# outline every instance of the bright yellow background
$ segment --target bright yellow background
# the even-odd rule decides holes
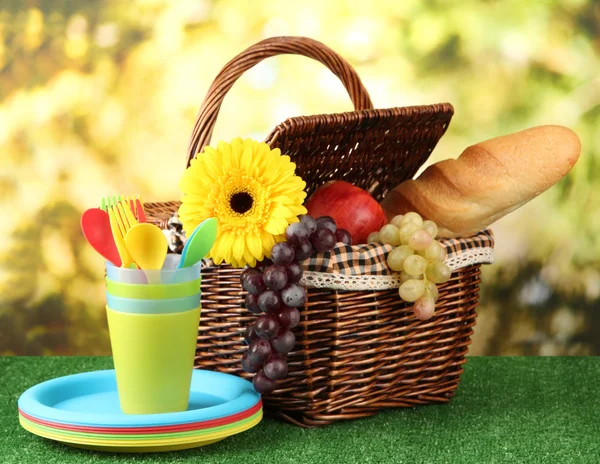
[[[497,264],[485,268],[485,282],[472,354],[600,354],[599,190],[600,132],[600,8],[597,3],[576,0],[537,2],[513,1],[492,2],[340,1],[155,0],[70,2],[66,0],[29,2],[2,1],[0,16],[0,206],[3,226],[0,230],[0,354],[108,354],[109,347],[104,309],[103,262],[82,239],[78,223],[82,210],[97,204],[101,196],[117,193],[140,193],[146,201],[178,199],[177,183],[184,167],[186,147],[196,113],[214,76],[228,60],[254,42],[273,35],[305,35],[324,42],[355,65],[377,108],[450,101],[457,113],[429,163],[457,155],[470,144],[538,124],[564,124],[581,136],[583,151],[577,167],[560,184],[494,226],[497,238]],[[350,102],[340,83],[322,66],[305,58],[288,56],[268,60],[245,75],[227,96],[214,135],[216,140],[248,135],[261,140],[273,126],[290,116],[351,110]]]

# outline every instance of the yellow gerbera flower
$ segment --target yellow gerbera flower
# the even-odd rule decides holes
[[[224,261],[235,267],[252,266],[266,257],[270,257],[271,249],[275,243],[284,239],[285,230],[289,224],[298,221],[297,216],[308,212],[302,204],[306,196],[304,190],[306,183],[295,174],[295,164],[291,162],[289,156],[282,156],[279,149],[271,149],[267,144],[248,139],[235,138],[231,143],[219,142],[217,148],[207,147],[193,160],[183,176],[180,185],[183,195],[179,213],[184,229],[189,236],[196,226],[209,217],[216,217],[218,221],[218,235],[209,255],[217,265]]]

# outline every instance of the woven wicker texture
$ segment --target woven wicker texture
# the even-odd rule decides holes
[[[288,357],[289,373],[279,389],[264,398],[267,409],[291,421],[307,426],[325,425],[335,420],[369,416],[381,408],[414,406],[423,404],[448,402],[456,390],[475,323],[480,267],[473,266],[454,273],[450,281],[441,286],[435,316],[427,322],[420,322],[414,316],[411,306],[401,301],[396,290],[355,292],[338,292],[320,289],[308,289],[308,303],[301,311],[301,322],[294,331],[297,342],[295,349]],[[220,266],[202,274],[202,313],[197,346],[196,366],[248,377],[240,368],[241,355],[246,348],[241,338],[246,326],[255,320],[255,316],[242,309],[243,297],[239,281],[239,271],[228,266]]]
[[[455,271],[451,280],[442,287],[434,318],[422,323],[413,316],[412,308],[401,301],[396,290],[352,292],[310,288],[300,324],[294,331],[297,341],[296,349],[288,357],[290,372],[277,391],[265,397],[265,407],[289,421],[302,426],[322,426],[337,420],[370,416],[380,409],[449,401],[456,390],[475,321],[475,309],[478,299],[479,265]],[[224,67],[211,86],[201,108],[191,137],[187,162],[208,144],[222,102],[227,92],[242,73],[265,58],[280,54],[298,54],[318,60],[330,69],[344,84],[355,107],[353,112],[290,118],[276,127],[266,139],[270,146],[281,148],[297,165],[297,173],[306,181],[309,194],[329,179],[344,179],[369,191],[379,200],[393,187],[414,175],[428,157],[447,128],[453,113],[452,105],[446,104],[375,110],[365,89],[352,67],[328,47],[311,39],[296,37],[276,37],[259,42],[237,56]],[[242,307],[244,294],[239,281],[241,271],[224,265],[202,270],[202,313],[197,346],[196,366],[244,376],[239,361],[244,350],[242,333],[256,318]],[[163,226],[180,204],[176,202],[146,204],[150,220]]]

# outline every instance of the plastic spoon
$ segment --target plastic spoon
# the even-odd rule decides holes
[[[108,213],[98,208],[92,208],[85,211],[81,218],[81,226],[83,234],[92,247],[103,257],[114,265],[120,267],[122,263],[120,256],[113,237]]]
[[[125,240],[127,248],[136,264],[143,270],[160,270],[164,263],[168,249],[168,244],[166,238],[160,228],[152,224],[145,223],[135,225],[127,232]],[[152,282],[147,273],[149,283],[159,283],[157,282]]]
[[[194,265],[203,259],[212,247],[216,239],[218,222],[216,218],[210,218],[205,220],[196,227],[185,244],[178,268],[189,267]]]

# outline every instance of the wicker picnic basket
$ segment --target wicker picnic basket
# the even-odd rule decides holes
[[[480,279],[480,263],[455,270],[450,281],[441,286],[435,316],[424,323],[416,319],[410,306],[399,299],[397,288],[363,291],[347,291],[328,288],[308,288],[308,303],[301,310],[301,322],[294,330],[297,341],[295,349],[288,357],[289,374],[277,390],[263,399],[266,409],[295,424],[308,427],[325,425],[337,420],[371,416],[381,409],[448,402],[455,395],[475,323]],[[189,146],[187,163],[208,144],[220,107],[227,92],[244,72],[265,58],[282,54],[302,55],[320,61],[339,78],[350,95],[355,111],[335,114],[294,117],[278,125],[266,138],[266,142],[288,154],[297,165],[297,174],[306,181],[309,195],[324,182],[333,178],[343,179],[369,191],[379,201],[393,187],[412,177],[427,159],[447,128],[453,114],[452,105],[443,104],[374,110],[368,93],[353,68],[342,58],[320,42],[300,37],[275,37],[255,44],[231,60],[215,78],[199,111]],[[247,377],[239,365],[244,348],[242,334],[255,317],[242,307],[245,295],[239,280],[241,270],[224,265],[203,268],[202,291],[202,313],[199,330],[195,366]],[[146,204],[150,221],[164,226],[179,206],[179,201]]]

